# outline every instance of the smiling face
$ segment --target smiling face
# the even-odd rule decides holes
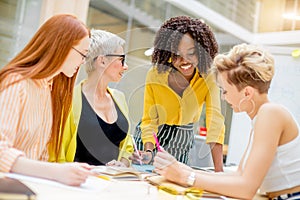
[[[60,70],[60,72],[61,72],[68,77],[71,77],[76,73],[82,63],[83,64],[85,61],[85,56],[87,55],[89,46],[90,40],[88,36],[87,36],[81,40],[78,45],[74,46],[71,49],[67,57]]]
[[[194,74],[196,68],[198,64],[198,61],[197,52],[193,38],[187,33],[188,34],[184,34],[178,46],[178,50],[176,54],[173,58],[172,63],[175,68],[189,81],[191,80]]]

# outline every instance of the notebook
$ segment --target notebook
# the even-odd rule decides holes
[[[20,181],[19,180],[7,177],[2,177],[4,178],[0,178],[0,199],[3,200],[32,200],[36,199],[36,194],[27,186]]]
[[[132,168],[136,169],[138,171],[148,173],[152,173],[155,167],[152,165],[142,164],[144,165],[132,164]]]
[[[141,172],[137,171],[136,169],[123,167],[107,166],[98,166],[94,168],[93,167],[92,171],[99,175],[104,175],[108,177],[108,178],[120,180],[141,180]]]

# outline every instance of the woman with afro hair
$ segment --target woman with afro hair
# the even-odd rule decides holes
[[[157,32],[154,43],[154,50],[152,56],[152,61],[153,67],[147,72],[144,95],[144,109],[139,131],[135,135],[141,154],[135,153],[132,158],[134,163],[138,163],[141,161],[146,164],[151,163],[156,152],[154,134],[156,135],[161,146],[178,160],[183,163],[189,163],[189,153],[194,141],[194,123],[199,121],[204,103],[206,106],[206,120],[207,134],[206,143],[210,144],[215,171],[223,171],[223,156],[222,149],[225,129],[224,122],[224,118],[221,113],[220,94],[219,88],[216,85],[212,76],[207,73],[213,59],[218,52],[218,46],[215,38],[209,26],[199,19],[194,19],[187,16],[180,16],[171,18],[164,23]]]

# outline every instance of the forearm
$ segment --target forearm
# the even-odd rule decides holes
[[[30,176],[34,176],[36,177],[50,179],[55,180],[55,174],[53,174],[55,167],[56,163],[51,163],[33,160],[29,159],[25,157],[18,157],[15,162],[11,169],[11,172]]]
[[[127,167],[129,167],[131,164],[129,160],[123,157],[120,159],[120,163],[121,162]]]
[[[144,145],[144,150],[147,151],[145,150],[149,150],[153,151],[154,147],[154,144],[150,142],[146,142]]]
[[[251,181],[248,181],[246,178],[239,174],[214,173],[209,172],[197,171],[193,171],[196,172],[196,178],[195,182],[194,187],[198,187],[210,192],[222,194],[222,195],[234,197],[238,199],[252,199],[255,194],[257,190],[257,186],[255,184],[251,184]]]
[[[211,151],[213,161],[215,170],[215,172],[222,172],[223,170],[223,145],[218,143],[209,143]]]

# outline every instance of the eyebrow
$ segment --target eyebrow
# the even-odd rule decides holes
[[[196,46],[186,49],[186,51],[195,50],[196,50]],[[180,51],[178,50],[176,51],[180,53]]]

